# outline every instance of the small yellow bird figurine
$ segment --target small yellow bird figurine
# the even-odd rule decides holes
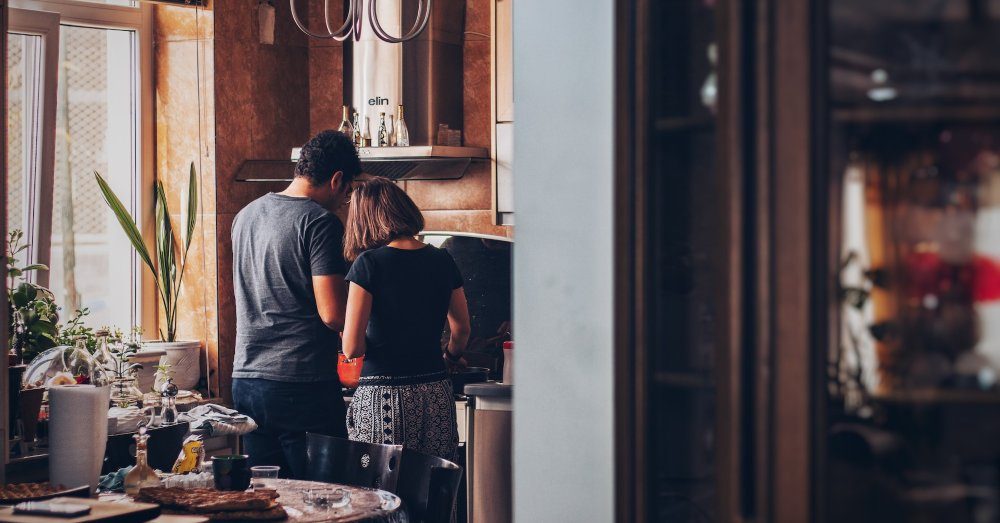
[[[182,449],[182,456],[179,457],[172,470],[173,473],[180,474],[184,474],[198,471],[200,467],[202,459],[204,455],[202,441],[197,439],[190,439],[183,444]]]

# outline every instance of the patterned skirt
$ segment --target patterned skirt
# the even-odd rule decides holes
[[[347,411],[347,423],[348,435],[351,440],[383,444],[398,444],[410,449],[450,460],[455,460],[458,442],[456,415],[452,383],[444,372],[431,375],[407,377],[362,377]]]

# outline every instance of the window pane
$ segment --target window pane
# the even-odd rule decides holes
[[[90,324],[126,327],[132,323],[135,275],[132,250],[113,215],[108,209],[95,182],[94,171],[100,172],[110,183],[119,197],[136,215],[138,170],[137,155],[136,36],[134,31],[61,26],[60,79],[58,95],[55,176],[53,204],[50,286],[66,316],[76,309],[86,307],[91,310]]]
[[[8,137],[8,217],[8,230],[19,229],[26,231],[29,239],[33,237],[30,225],[34,222],[27,217],[34,209],[34,188],[39,176],[40,148],[39,129],[41,118],[41,81],[43,40],[41,36],[15,34],[11,33],[8,42]],[[29,251],[27,259],[21,258],[22,263],[35,260],[34,253]]]

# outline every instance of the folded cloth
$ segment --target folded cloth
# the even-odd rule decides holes
[[[178,422],[189,422],[191,430],[205,431],[209,436],[228,435],[245,435],[257,429],[257,423],[248,416],[241,414],[236,410],[219,405],[211,403],[199,406],[180,414],[178,418]]]
[[[124,492],[124,481],[127,474],[133,467],[129,466],[119,469],[118,471],[110,473],[100,477],[99,484],[100,491],[105,492]]]
[[[108,414],[109,419],[115,419],[114,426],[109,423],[109,434],[119,434],[136,432],[141,422],[148,417],[138,408],[134,407],[123,408],[117,407],[110,407]]]

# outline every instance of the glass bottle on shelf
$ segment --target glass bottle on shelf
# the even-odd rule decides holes
[[[387,129],[387,134],[389,142],[389,146],[396,147],[396,137],[395,130],[396,126],[395,121],[395,115],[389,114],[389,123]]]
[[[354,134],[354,127],[350,120],[349,107],[350,106],[344,105],[342,109],[342,121],[338,130],[343,134],[349,137],[353,138]]]
[[[71,374],[75,380],[77,384],[92,384],[99,386],[106,384],[106,373],[96,365],[93,359],[86,349],[86,336],[76,336],[74,347],[66,350],[63,354],[64,369]]]
[[[356,147],[362,147],[362,138],[359,118],[359,114],[356,110],[353,115],[352,134],[352,139]]]
[[[108,330],[102,329],[95,332],[97,340],[97,348],[93,357],[94,363],[106,371],[112,371],[115,367],[115,358],[111,353],[108,344],[108,338],[110,334]]]
[[[372,136],[370,130],[370,119],[367,115],[365,118],[365,124],[364,133],[362,139],[361,147],[370,147],[372,144]]]
[[[397,112],[395,135],[395,145],[398,146],[405,147],[410,145],[408,130],[405,122],[403,105],[398,105]]]
[[[132,496],[136,496],[141,488],[150,487],[155,487],[160,485],[160,480],[153,469],[148,465],[147,458],[147,443],[149,438],[145,427],[140,427],[137,434],[133,437],[136,441],[136,465],[129,471],[124,480],[124,488],[127,495]]]
[[[389,145],[389,141],[385,116],[386,118],[385,112],[380,112],[380,120],[377,138],[378,138],[378,147],[385,147]]]

